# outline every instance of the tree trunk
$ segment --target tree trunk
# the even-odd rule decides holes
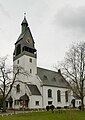
[[[81,101],[81,110],[84,111],[84,101],[83,100],[84,98],[82,96]]]
[[[3,108],[2,112],[6,112],[6,102],[4,98],[3,103]]]

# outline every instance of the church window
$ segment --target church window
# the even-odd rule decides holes
[[[52,105],[52,101],[48,101],[48,105]]]
[[[20,87],[19,83],[16,87],[16,91],[17,93],[20,92]]]
[[[77,106],[78,105],[78,101],[76,101]]]
[[[32,58],[29,58],[29,62],[32,63]]]
[[[29,48],[26,46],[25,45],[22,49],[22,51],[28,51],[29,53]]]
[[[22,51],[26,51],[34,54],[35,50],[26,46],[25,45],[22,49]]]
[[[17,64],[19,64],[19,60],[17,60]]]
[[[16,55],[19,55],[21,52],[21,44],[19,44],[16,48]]]
[[[14,103],[14,105],[19,105],[19,100],[15,100]]]
[[[52,98],[52,90],[50,89],[48,89],[48,98]]]
[[[61,91],[59,89],[57,92],[57,102],[61,102]]]
[[[68,101],[68,91],[65,91],[65,99],[67,103]]]
[[[39,106],[39,101],[35,101],[35,105]]]
[[[32,69],[30,69],[30,73],[32,73]]]

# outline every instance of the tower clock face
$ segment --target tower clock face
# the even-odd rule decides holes
[[[30,38],[28,38],[25,40],[27,41],[25,42],[30,44],[31,42]]]

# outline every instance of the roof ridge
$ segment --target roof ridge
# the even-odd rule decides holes
[[[36,67],[40,69],[41,69],[52,72],[59,73],[59,72],[49,69],[40,67]]]

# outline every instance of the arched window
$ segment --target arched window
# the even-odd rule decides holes
[[[48,89],[48,98],[52,98],[52,90],[50,89]]]
[[[67,103],[68,101],[68,91],[65,91],[65,99]]]
[[[61,102],[61,91],[59,89],[57,92],[57,102]]]
[[[20,86],[19,83],[16,87],[16,92],[20,92]]]

